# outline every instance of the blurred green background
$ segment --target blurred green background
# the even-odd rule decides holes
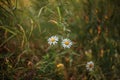
[[[120,0],[0,0],[0,80],[116,80],[120,79]],[[52,35],[56,35],[61,38],[68,38],[72,40],[73,44],[70,49],[65,49],[61,47],[61,42],[59,45],[53,46],[48,45],[47,39]],[[88,61],[93,61],[95,65],[93,72],[88,72],[85,66]],[[62,66],[58,65],[62,64]]]

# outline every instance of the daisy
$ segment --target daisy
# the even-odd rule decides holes
[[[72,45],[72,41],[69,39],[63,39],[62,44],[63,47],[66,48],[70,48]]]
[[[58,37],[56,36],[51,36],[48,40],[48,44],[53,45],[57,44],[58,40]]]
[[[87,62],[86,67],[87,70],[92,71],[94,67],[94,63],[91,61],[89,62]]]

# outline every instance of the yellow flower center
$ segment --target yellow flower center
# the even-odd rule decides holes
[[[53,38],[51,38],[51,42],[54,42],[56,40]]]
[[[67,41],[63,44],[68,45],[69,45],[69,43],[71,42]]]

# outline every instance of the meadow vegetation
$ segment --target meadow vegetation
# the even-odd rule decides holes
[[[120,78],[120,0],[0,0],[0,80],[119,80]]]

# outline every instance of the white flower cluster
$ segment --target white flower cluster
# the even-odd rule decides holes
[[[72,41],[71,40],[66,38],[67,39],[63,39],[62,42],[61,42],[63,47],[66,48],[70,48],[72,45]],[[50,45],[54,45],[58,43],[59,38],[56,36],[51,36],[48,40],[48,44]]]
[[[61,43],[63,47],[64,48],[70,48],[72,45],[73,44],[71,40],[67,38],[64,39],[63,38]],[[58,43],[59,39],[57,36],[50,36],[52,37],[48,38],[48,44],[51,45],[56,45]],[[93,61],[89,61],[88,63],[87,61],[86,68],[88,71],[93,71],[94,67],[94,65]]]

